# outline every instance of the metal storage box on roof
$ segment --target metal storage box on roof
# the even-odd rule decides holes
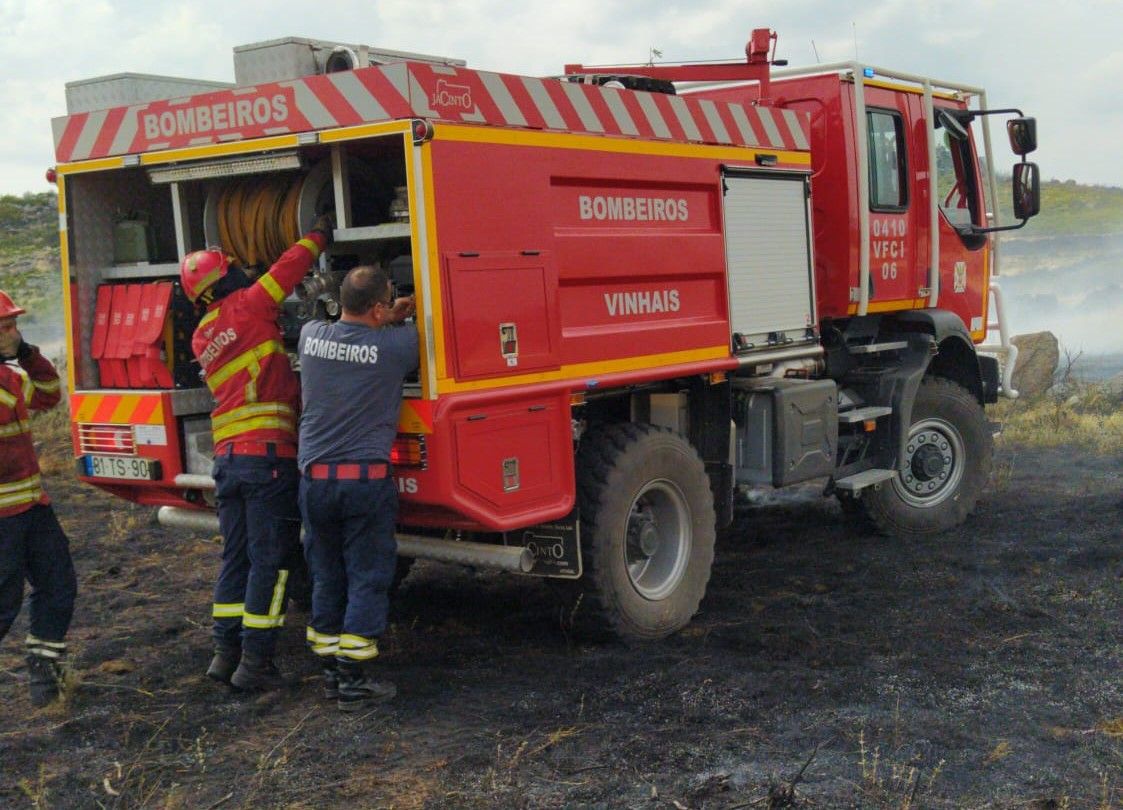
[[[69,115],[166,99],[182,97],[229,89],[234,85],[227,82],[188,79],[176,77],[135,73],[121,73],[66,83],[65,87],[67,110]]]
[[[234,47],[235,82],[239,86],[249,86],[263,83],[289,80],[324,73],[327,60],[337,48],[348,51],[353,60],[352,67],[366,67],[394,62],[409,61],[465,66],[465,60],[439,56],[297,37],[289,37]]]

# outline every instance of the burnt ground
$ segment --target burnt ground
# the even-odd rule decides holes
[[[216,544],[163,531],[149,513],[70,482],[65,461],[46,464],[58,511],[71,536],[82,591],[72,636],[76,685],[65,705],[37,712],[29,706],[19,644],[26,630],[22,617],[0,652],[0,807],[589,807],[676,808],[825,807],[1120,807],[1123,802],[1123,469],[1120,458],[1090,457],[1078,449],[1040,450],[1006,447],[998,450],[995,479],[972,520],[958,532],[908,544],[848,528],[837,505],[810,488],[759,501],[721,541],[709,592],[694,623],[672,639],[640,647],[572,638],[562,601],[549,583],[420,563],[403,587],[379,665],[401,690],[394,703],[357,717],[342,716],[319,696],[313,665],[302,650],[303,614],[290,612],[281,664],[299,680],[291,690],[253,699],[235,697],[207,682],[209,588],[219,560]]]

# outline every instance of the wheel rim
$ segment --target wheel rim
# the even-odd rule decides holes
[[[681,490],[671,481],[660,479],[649,482],[634,499],[629,512],[625,545],[625,563],[629,579],[634,589],[643,597],[653,601],[665,598],[675,590],[683,576],[690,554],[692,542],[691,515],[687,501]]]
[[[931,418],[915,423],[910,429],[904,461],[897,477],[893,479],[894,489],[903,500],[913,506],[923,508],[934,507],[954,495],[963,476],[966,456],[962,436],[954,425],[942,419]]]

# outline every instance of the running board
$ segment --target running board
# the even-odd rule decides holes
[[[881,469],[870,469],[835,481],[835,489],[851,492],[857,492],[868,487],[882,483],[893,478],[898,474],[895,470]]]
[[[428,559],[469,566],[490,568],[526,574],[534,567],[534,556],[528,548],[521,546],[504,546],[464,541],[457,541],[425,536],[396,534],[398,552],[401,556],[422,559]],[[208,510],[195,510],[163,505],[157,512],[158,522],[165,527],[178,528],[215,534],[219,533],[218,515]]]
[[[892,408],[888,406],[865,406],[838,413],[839,423],[852,424],[872,419],[877,419],[892,413]]]
[[[872,354],[906,349],[908,346],[908,341],[892,341],[888,342],[855,345],[846,347],[850,354]]]

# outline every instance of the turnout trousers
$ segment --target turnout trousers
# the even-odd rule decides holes
[[[307,638],[312,651],[319,656],[334,656],[341,660],[359,662],[372,659],[378,654],[377,641],[387,626],[390,589],[396,568],[397,545],[394,532],[397,510],[397,491],[393,477],[370,480],[313,479],[305,475],[300,479],[300,505],[305,527],[304,549],[313,584],[311,621],[307,631]]]
[[[32,586],[28,600],[30,617],[29,634],[26,641],[28,653],[51,659],[62,658],[65,652],[65,637],[72,618],[76,594],[76,577],[69,550],[69,541],[59,524],[51,506],[39,504],[19,514],[0,518],[0,641],[4,638],[19,612],[23,600],[25,579]]]
[[[215,457],[214,475],[220,529],[224,539],[222,566],[214,589],[213,634],[216,647],[230,651],[240,649],[266,658],[273,655],[279,630],[283,626],[287,604],[287,583],[289,571],[283,566],[299,546],[300,520],[296,502],[298,475],[295,460],[290,458],[226,454]]]

